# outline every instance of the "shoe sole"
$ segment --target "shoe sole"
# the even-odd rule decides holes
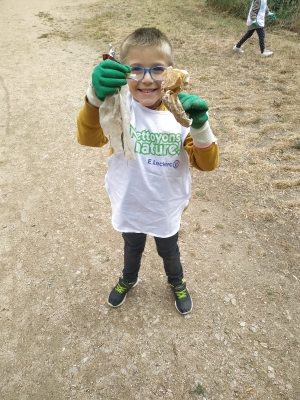
[[[107,299],[107,304],[111,307],[115,308],[119,307],[124,303],[126,299],[127,293],[126,294],[123,300],[120,304],[116,305],[111,305],[113,304],[109,303],[109,296]],[[136,287],[139,281],[139,277],[136,282],[132,287],[130,290],[135,287]]]

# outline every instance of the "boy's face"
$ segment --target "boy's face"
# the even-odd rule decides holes
[[[152,79],[149,73],[146,73],[143,79],[137,82],[130,79],[128,79],[128,84],[130,92],[135,100],[144,106],[153,109],[157,108],[161,102],[161,82]],[[139,47],[130,49],[127,55],[126,62],[129,66],[140,66],[146,68],[150,68],[154,66],[169,66],[167,56],[163,54],[155,48],[151,47]]]

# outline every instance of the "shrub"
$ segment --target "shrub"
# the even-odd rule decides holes
[[[292,30],[300,31],[300,0],[274,0],[270,2],[270,7],[278,17],[279,22],[282,26]]]
[[[219,11],[228,13],[238,18],[245,19],[245,16],[247,16],[251,2],[248,0],[206,0],[206,2],[209,6],[214,8]]]

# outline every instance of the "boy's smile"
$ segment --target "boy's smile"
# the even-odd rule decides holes
[[[153,109],[157,108],[161,102],[161,82],[153,80],[148,71],[142,80],[137,82],[130,79],[128,79],[128,84],[130,92],[135,100],[142,104],[144,106]],[[129,50],[125,63],[131,66],[140,66],[146,68],[150,68],[154,66],[169,66],[167,56],[153,47],[146,46],[148,47],[135,47]]]

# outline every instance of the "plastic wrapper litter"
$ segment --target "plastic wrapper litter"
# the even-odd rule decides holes
[[[164,72],[163,77],[163,81],[161,87],[162,96],[162,100],[167,109],[173,114],[175,118],[182,126],[187,127],[191,126],[192,120],[188,116],[184,110],[178,97],[179,93],[186,88],[189,82],[189,76],[188,72],[184,70],[174,69],[172,67],[168,67]]]
[[[104,101],[99,108],[99,117],[101,126],[105,135],[109,140],[111,146],[114,150],[115,153],[124,152],[124,158],[127,160],[131,160],[135,159],[134,151],[130,134],[130,123],[131,117],[129,108],[128,108],[126,99],[128,91],[128,86],[126,84],[116,93],[112,95],[106,96]],[[109,53],[102,56],[104,60],[108,58],[116,62],[118,62],[115,55],[115,52],[111,44]]]

